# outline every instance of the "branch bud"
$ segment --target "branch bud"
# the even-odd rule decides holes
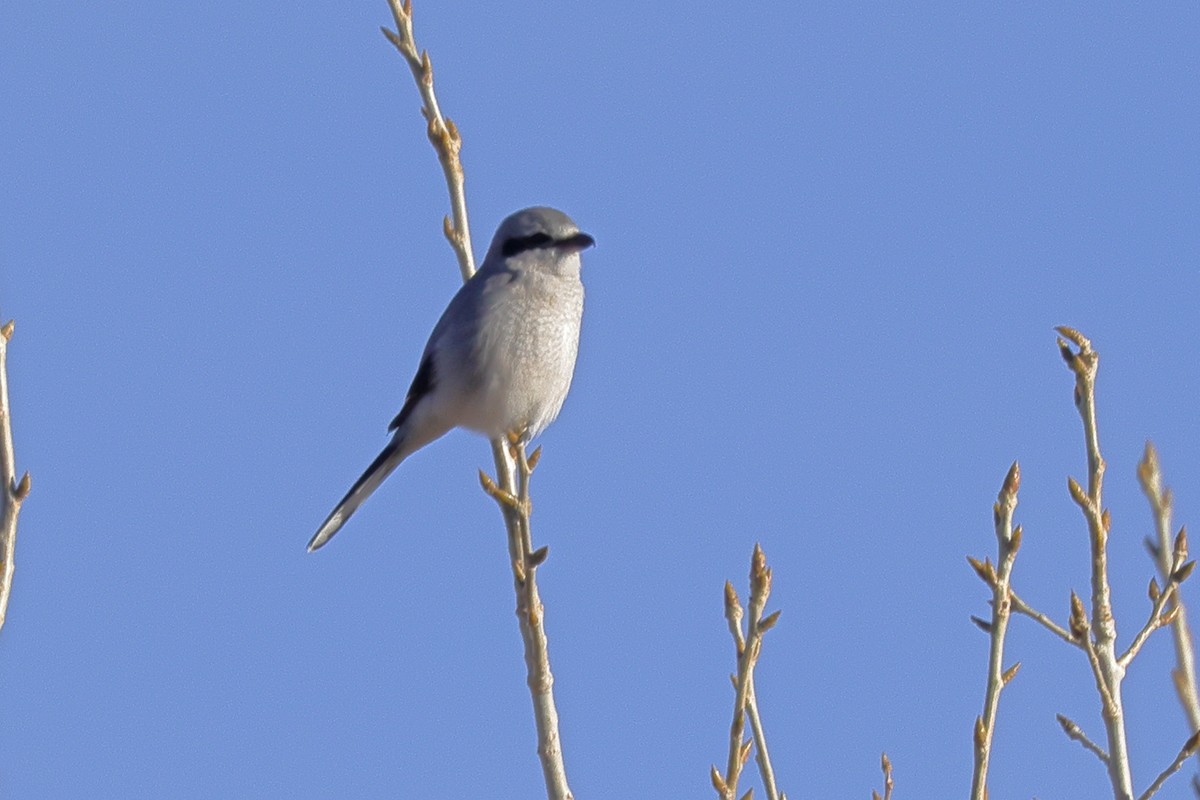
[[[489,476],[482,469],[478,471],[481,485],[484,491],[501,505],[506,506],[514,510],[521,511],[520,503],[512,494],[496,485],[493,479]]]
[[[1006,686],[1017,674],[1021,667],[1021,662],[1016,662],[1007,670],[1001,675],[1002,685]]]
[[[433,71],[430,57],[427,50],[422,50],[420,55],[421,67],[421,74],[420,78],[423,84],[427,87],[431,87],[433,83]]]
[[[402,41],[398,35],[386,27],[381,25],[380,30],[394,47],[402,53],[404,52]]]
[[[968,555],[967,560],[978,576],[991,588],[996,588],[997,577],[994,568],[989,559],[986,559],[982,562]]]
[[[1090,340],[1077,330],[1068,326],[1056,326],[1055,331],[1079,347],[1081,354],[1087,353],[1091,351],[1091,344]]]
[[[1161,594],[1161,591],[1155,578],[1153,576],[1150,580],[1148,588],[1148,597],[1153,602],[1157,602]]]
[[[544,563],[548,555],[548,545],[544,545],[531,553],[528,558],[528,563],[534,567],[538,567]]]
[[[1159,560],[1160,554],[1160,550],[1157,544],[1150,537],[1146,537],[1142,540],[1144,545],[1152,559],[1156,562]]]
[[[715,765],[714,764],[711,768],[710,778],[714,789],[723,797],[727,795],[728,791],[724,778]]]
[[[1088,634],[1089,627],[1086,612],[1083,602],[1076,593],[1072,590],[1070,600],[1070,606],[1071,606],[1069,622],[1072,639],[1081,640]]]
[[[16,485],[13,491],[13,498],[18,503],[23,502],[30,493],[31,485],[30,473],[26,470],[21,479]]]
[[[1152,441],[1147,440],[1142,458],[1137,465],[1137,477],[1144,491],[1158,499],[1159,494],[1158,483],[1159,470],[1157,453]]]
[[[760,545],[756,542],[752,557],[752,561],[750,573],[751,593],[755,594],[761,591],[765,596],[769,591],[771,576],[771,571],[767,564],[764,553]]]
[[[760,621],[758,625],[759,632],[764,633],[774,627],[779,618],[781,611],[777,610]]]
[[[1194,561],[1189,561],[1173,572],[1171,576],[1171,581],[1175,583],[1181,583],[1187,579],[1194,570],[1196,562]]]
[[[1018,461],[1014,461],[1007,474],[1002,485],[998,498],[1002,502],[1010,498],[1014,499],[1019,490],[1020,484],[1020,469]]]
[[[1009,543],[1010,551],[1014,554],[1019,550],[1021,543],[1023,532],[1023,528],[1021,525],[1017,525],[1013,531]]]
[[[1090,501],[1085,491],[1075,478],[1068,476],[1068,486],[1071,497],[1081,508],[1086,509],[1090,506]]]
[[[1068,345],[1062,338],[1057,338],[1057,343],[1061,356],[1068,366],[1073,367],[1074,366],[1075,354]]]
[[[991,634],[993,629],[991,623],[977,616],[971,615],[970,620],[986,633]]]
[[[737,593],[731,582],[726,581],[725,586],[724,601],[726,616],[732,615],[740,619],[742,615],[742,608]]]

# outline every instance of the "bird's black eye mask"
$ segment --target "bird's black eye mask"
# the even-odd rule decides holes
[[[503,257],[510,257],[528,250],[551,247],[555,244],[555,240],[543,231],[523,237],[516,237],[508,239],[503,244],[502,251]]]

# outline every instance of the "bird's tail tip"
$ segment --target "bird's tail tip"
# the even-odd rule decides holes
[[[360,505],[370,496],[405,457],[406,453],[400,450],[402,435],[398,433],[376,458],[326,519],[308,544],[307,551],[311,553],[325,545],[343,526]]]
[[[338,513],[334,513],[322,526],[310,540],[306,548],[307,553],[312,553],[324,546],[341,528],[345,520],[344,516]]]

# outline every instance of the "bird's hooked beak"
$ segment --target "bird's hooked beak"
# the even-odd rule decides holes
[[[595,241],[592,236],[585,233],[580,232],[568,237],[555,242],[555,247],[568,253],[577,253],[595,245]]]

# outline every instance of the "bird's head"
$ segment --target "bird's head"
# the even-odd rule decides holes
[[[578,269],[578,253],[594,244],[594,238],[580,230],[576,223],[567,215],[559,210],[547,207],[531,207],[516,212],[504,219],[498,228],[487,253],[486,263],[499,263],[518,258],[521,262],[572,265]]]

